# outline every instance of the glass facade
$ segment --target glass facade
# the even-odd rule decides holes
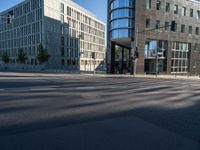
[[[118,28],[131,28],[132,24],[132,20],[130,19],[118,19],[120,20],[115,20],[111,22],[111,29]]]
[[[125,9],[120,9],[112,11],[111,15],[111,19],[114,19],[127,17],[128,19],[128,17],[132,17],[132,13],[131,9],[127,8]]]
[[[133,29],[134,25],[134,16],[133,5],[135,1],[133,0],[114,0],[110,2],[110,25],[109,23],[110,29],[110,35],[111,39],[122,38],[130,38],[131,36],[131,30]]]
[[[132,6],[132,5],[134,1],[135,0],[114,0],[111,4],[111,9],[114,9],[122,7],[128,7]]]
[[[117,30],[113,30],[111,33],[111,37],[114,38],[126,38],[130,36],[130,31],[127,29],[119,29]]]

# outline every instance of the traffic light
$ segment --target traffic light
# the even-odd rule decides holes
[[[176,31],[177,25],[175,21],[172,21],[171,24],[171,31],[175,32]]]

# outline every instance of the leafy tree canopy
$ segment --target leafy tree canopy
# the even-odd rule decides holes
[[[41,43],[38,47],[38,53],[37,58],[40,64],[42,64],[48,61],[48,60],[50,56],[47,50],[47,49],[44,48],[42,44]]]
[[[2,59],[5,64],[8,64],[9,62],[9,56],[7,52],[4,52],[2,56]]]
[[[26,55],[23,49],[19,49],[18,54],[18,60],[20,64],[25,64],[26,58],[27,60]]]

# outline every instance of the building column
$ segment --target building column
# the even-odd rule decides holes
[[[172,44],[173,42],[172,41],[168,41],[167,47],[167,51],[166,56],[167,57],[166,60],[167,61],[166,64],[166,74],[171,74],[171,67],[172,53]]]
[[[111,42],[111,47],[110,52],[111,50],[111,56],[110,69],[110,73],[113,74],[115,73],[115,43],[113,42]]]
[[[126,72],[130,71],[130,50],[126,49]]]
[[[123,74],[123,71],[124,67],[123,69],[124,57],[124,48],[120,48],[120,52],[119,61],[119,73],[122,74]]]

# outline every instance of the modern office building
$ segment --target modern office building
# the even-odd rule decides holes
[[[79,70],[84,70],[88,71],[92,70],[103,62],[105,57],[105,24],[97,19],[95,15],[77,4],[71,0],[26,0],[21,3],[0,13],[1,18],[0,21],[0,56],[5,52],[8,52],[10,59],[10,63],[17,64],[17,53],[20,48],[24,49],[28,59],[26,61],[27,66],[30,65],[37,65],[38,63],[36,56],[38,52],[37,48],[40,43],[47,49],[50,55],[49,61],[45,64],[46,68],[55,69]],[[11,18],[9,23],[8,18]]]
[[[199,73],[200,69],[200,1],[198,0],[126,0],[108,0],[108,42],[107,63],[108,69],[108,73],[118,73],[130,72],[133,66],[134,53],[137,48],[140,57],[136,61],[136,72],[141,74],[148,73],[154,73],[158,72],[164,74],[172,74]],[[171,26],[175,20],[175,27]]]

